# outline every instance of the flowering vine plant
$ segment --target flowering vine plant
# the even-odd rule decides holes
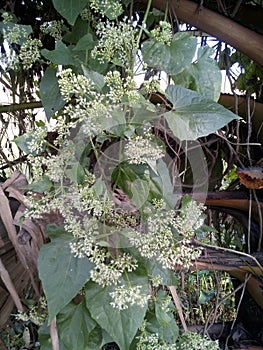
[[[47,303],[47,319],[39,330],[41,349],[51,349],[47,330],[49,324],[56,319],[61,349],[98,349],[113,341],[121,350],[134,349],[209,349],[218,349],[218,343],[187,333],[181,338],[174,316],[175,309],[167,286],[175,285],[175,267],[187,270],[203,252],[193,244],[193,239],[204,223],[203,206],[186,197],[181,203],[180,187],[167,139],[184,144],[184,140],[195,140],[224,126],[236,116],[216,103],[220,90],[220,72],[216,64],[210,57],[210,50],[197,47],[196,39],[182,32],[174,33],[173,24],[167,22],[167,14],[155,13],[149,0],[144,17],[125,17],[129,1],[82,1],[74,6],[74,11],[66,11],[62,4],[71,2],[54,0],[53,4],[64,20],[47,22],[41,25],[43,35],[53,36],[55,43],[54,50],[40,49],[42,43],[34,39],[26,39],[23,31],[5,14],[2,30],[7,41],[22,44],[19,56],[14,55],[12,62],[6,62],[14,67],[20,63],[25,69],[38,59],[49,63],[40,85],[40,93],[48,123],[39,123],[36,129],[16,139],[16,143],[27,153],[32,166],[32,178],[27,199],[28,208],[25,215],[39,219],[44,212],[58,211],[63,218],[64,226],[50,225],[47,230],[50,242],[41,247],[39,255],[39,273]],[[195,181],[207,188],[205,160],[199,147],[190,160]],[[160,77],[161,71],[172,83],[163,91]],[[57,135],[52,144],[46,140],[50,129]],[[158,103],[154,102],[153,96],[159,96]],[[208,74],[212,79],[202,79]],[[139,76],[144,76],[144,80],[139,82]]]

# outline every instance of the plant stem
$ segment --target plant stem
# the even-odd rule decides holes
[[[153,0],[148,0],[148,2],[144,17],[140,29],[138,36],[137,43],[137,51],[139,48],[140,42],[144,28],[149,14],[152,1]]]

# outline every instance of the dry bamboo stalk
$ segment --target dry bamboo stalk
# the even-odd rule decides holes
[[[14,285],[7,270],[6,269],[0,257],[0,275],[2,280],[10,294],[19,312],[23,312],[23,307],[21,302]]]
[[[181,301],[176,290],[175,286],[168,286],[168,288],[172,295],[173,299],[174,302],[178,312],[184,331],[186,331],[188,330],[183,314],[181,303]]]

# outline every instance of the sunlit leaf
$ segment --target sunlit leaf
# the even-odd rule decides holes
[[[197,42],[195,38],[186,33],[179,32],[175,34],[170,45],[163,44],[163,43],[152,40],[146,41],[143,45],[142,49],[143,57],[144,61],[151,67],[156,67],[166,72],[167,74],[172,75],[178,74],[184,70],[186,66],[191,64],[194,57]]]
[[[198,57],[196,61],[189,65],[186,65],[184,70],[180,73],[173,76],[172,77],[176,85],[180,85],[184,87],[198,92],[207,98],[209,98],[215,101],[219,99],[221,88],[221,81],[222,79],[221,72],[216,61],[211,58],[212,49],[208,47],[200,47],[198,51]]]
[[[171,85],[166,90],[166,95],[169,101],[171,101],[173,105],[172,111],[164,113],[164,116],[167,121],[170,128],[176,137],[177,137],[181,140],[195,140],[200,137],[209,135],[227,124],[234,119],[238,119],[238,116],[212,100],[208,99],[194,91],[179,86]]]

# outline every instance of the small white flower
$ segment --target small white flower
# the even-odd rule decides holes
[[[160,42],[164,44],[169,45],[171,44],[172,36],[172,31],[171,24],[165,21],[160,21],[158,27],[154,29],[150,32],[150,35],[155,41]]]
[[[129,139],[125,147],[125,154],[127,158],[129,163],[134,164],[138,164],[151,163],[156,161],[164,156],[164,149],[152,141],[151,136],[145,135],[145,137],[138,135],[133,138]]]
[[[130,305],[137,305],[143,307],[147,304],[149,299],[150,299],[150,295],[148,294],[142,293],[142,286],[140,285],[132,286],[120,285],[122,286],[117,286],[113,292],[109,293],[111,297],[114,300],[110,303],[112,307],[121,310],[127,309]]]
[[[40,26],[40,30],[45,34],[48,34],[58,40],[62,40],[63,27],[64,23],[63,20],[57,21],[59,20],[52,20],[54,21],[45,22]]]
[[[26,43],[21,46],[21,50],[19,56],[19,57],[22,62],[23,67],[24,69],[28,69],[31,68],[32,64],[40,58],[40,48],[42,45],[41,41],[37,39],[28,39],[26,42]]]

